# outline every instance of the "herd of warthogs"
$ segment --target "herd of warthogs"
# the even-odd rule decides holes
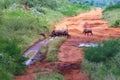
[[[68,30],[53,30],[50,35],[50,37],[54,37],[59,36],[57,37],[62,36],[66,36],[68,38],[71,36],[68,32]],[[90,29],[84,29],[83,32],[83,34],[89,36],[89,35],[93,35],[92,30]]]
[[[52,38],[64,36],[68,38],[72,36],[68,33],[68,30],[53,30],[49,36],[50,37],[54,37]],[[87,36],[93,35],[92,30],[90,29],[84,29],[82,33]],[[40,33],[40,35],[41,35],[45,38],[46,38],[45,33]]]

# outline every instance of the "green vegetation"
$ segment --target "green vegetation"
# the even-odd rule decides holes
[[[101,44],[96,47],[91,47],[84,50],[85,54],[85,58],[92,62],[105,62],[105,61],[110,59],[110,58],[115,56],[120,50],[119,51],[120,46],[119,39],[116,40],[112,39],[108,40],[110,41],[103,41],[102,44]]]
[[[85,59],[82,65],[82,68],[84,72],[88,75],[91,80],[119,80],[120,78],[120,68],[119,70],[120,66],[120,57],[119,59],[120,55],[120,51],[119,49],[120,45],[120,42],[119,44],[120,39],[117,39],[115,40],[112,39],[108,41],[105,41],[100,45],[98,47],[90,48],[85,49]]]
[[[25,50],[35,42],[42,39],[43,37],[39,35],[40,32],[44,32],[47,35],[53,30],[54,26],[55,23],[61,21],[61,19],[65,16],[73,16],[77,14],[82,11],[89,10],[89,5],[86,9],[82,7],[78,6],[78,4],[69,3],[68,0],[0,0],[0,55],[3,55],[1,56],[0,57],[0,79],[3,80],[13,80],[14,75],[18,75],[23,73],[20,72],[23,70],[25,70],[26,66],[24,65],[24,61],[27,59],[23,57],[22,54]],[[56,45],[58,44],[54,42],[51,42],[50,48],[47,56],[50,56],[45,60],[50,61],[55,61],[57,60],[57,56],[56,52],[60,51],[58,49],[60,45]],[[63,43],[60,41],[58,41],[59,44]],[[54,44],[51,44],[52,43]],[[56,46],[53,46],[54,45]]]
[[[30,11],[26,11],[26,9],[20,4],[16,4],[20,2],[19,1],[15,2],[17,1],[11,0],[15,3],[5,9],[4,8],[0,10],[0,36],[4,36],[5,37],[8,39],[13,38],[17,38],[19,41],[18,45],[21,47],[23,51],[29,46],[32,45],[33,42],[38,41],[36,40],[43,38],[38,34],[41,32],[46,32],[44,33],[49,34],[54,27],[54,23],[59,21],[63,18],[64,14],[66,16],[71,16],[75,15],[84,10],[89,10],[89,7],[85,9],[84,7],[81,7],[81,5],[69,3],[67,0],[63,0],[55,2],[57,1],[55,0],[54,2],[52,1],[46,0],[46,2],[41,0],[34,2],[28,0],[24,1],[23,1],[19,3],[24,3],[28,6],[25,7],[32,7]],[[35,5],[31,6],[27,4],[32,4],[30,3],[34,4]],[[38,5],[39,2],[42,5]],[[44,3],[45,5],[42,4]],[[52,4],[54,3],[55,5]],[[50,3],[47,3],[48,2]],[[53,7],[55,8],[52,8]]]
[[[59,37],[55,38],[55,39],[50,41],[47,43],[48,47],[48,51],[46,59],[46,61],[50,62],[54,62],[59,60],[58,59],[59,48],[61,45],[66,39],[65,37]],[[45,47],[46,49],[46,46],[43,46],[40,50],[40,52],[41,54],[45,52],[46,51]]]
[[[116,9],[119,9],[120,8],[120,4],[114,4],[116,5],[111,5],[106,7],[104,11],[108,11]]]
[[[7,40],[1,37],[0,40],[0,79],[3,80],[13,80],[13,75],[18,75],[22,73],[23,72],[21,71],[26,69],[26,67],[24,63],[26,59],[27,58],[24,58],[21,54],[21,50],[17,45],[17,41],[15,40]]]
[[[48,50],[47,54],[46,61],[51,62],[59,61],[58,60],[58,53],[60,52],[59,49],[62,44],[66,39],[65,37],[58,37],[50,41],[44,46],[42,46],[40,50],[40,54],[42,54],[46,51],[46,47],[48,44]]]
[[[61,74],[56,73],[52,72],[48,72],[50,73],[45,73],[39,74],[37,78],[34,80],[65,80]]]
[[[63,5],[61,5],[65,7],[61,7],[57,9],[63,14],[67,16],[74,16],[80,13],[80,12],[84,12],[85,11],[90,10],[90,6],[85,4],[83,4],[85,5],[81,4],[77,3],[79,4],[73,3],[71,3],[72,5],[73,6],[64,4]]]
[[[120,5],[118,4],[119,5],[114,5],[106,7],[103,12],[103,19],[107,20],[110,27],[120,27]]]

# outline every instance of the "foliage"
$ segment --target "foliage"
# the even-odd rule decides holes
[[[53,73],[50,72],[48,73],[39,74],[35,80],[64,80],[63,76],[60,74],[52,72]]]
[[[96,7],[105,7],[109,5],[112,5],[120,3],[120,0],[70,0],[68,1],[74,2],[81,3],[85,4],[86,3]]]
[[[88,75],[91,80],[119,80],[120,78],[119,74],[120,76],[120,71],[119,67],[120,69],[120,64],[118,64],[119,62],[117,61],[120,61],[120,58],[117,56],[120,56],[120,53],[118,54],[114,57],[112,58],[115,58],[116,61],[115,61],[111,59],[109,61],[105,62],[98,63],[87,61],[89,60],[84,60],[82,64],[82,70]]]
[[[4,9],[7,9],[11,4],[12,6],[13,0],[0,0],[0,7]]]
[[[8,72],[4,71],[5,70],[0,70],[0,79],[3,80],[13,80],[13,75]]]
[[[36,6],[49,8],[54,10],[59,7],[60,7],[61,3],[64,3],[62,4],[67,3],[69,2],[66,0],[59,0],[61,1],[55,0],[34,0],[36,1],[30,0],[22,0],[20,1],[23,5],[24,4],[30,7],[36,7]]]
[[[45,45],[41,47],[39,51],[40,51],[40,55],[41,54],[45,53],[47,47],[45,46],[47,45]]]
[[[67,5],[65,4],[63,4],[62,7],[58,8],[58,12],[59,11],[63,14],[67,16],[74,16],[80,13],[81,12],[86,11],[90,9],[90,6],[88,5],[77,3],[71,3]]]
[[[109,6],[104,9],[103,14],[103,19],[107,20],[109,24],[110,27],[120,27],[120,17],[119,19],[120,15],[120,11],[119,13],[120,9],[120,5],[112,5],[114,6]]]
[[[36,16],[33,14],[31,13],[33,12],[28,12],[17,10],[13,10],[15,11],[4,11],[4,13],[2,23],[0,29],[0,33],[1,33],[0,35],[5,37],[9,39],[13,38],[17,38],[19,41],[19,46],[23,48],[23,50],[30,45],[30,43],[34,40],[32,39],[39,38],[39,33],[42,32],[46,32],[47,34],[49,33],[49,29],[52,24],[48,22],[47,18],[46,20],[46,15],[45,17],[41,16],[42,17]]]
[[[85,59],[82,64],[82,70],[88,75],[91,80],[118,80],[120,79],[119,74],[120,76],[120,68],[119,70],[120,66],[120,57],[119,59],[120,55],[119,49],[120,43],[119,44],[120,38],[117,39],[111,39],[107,41],[103,41],[102,44],[97,47],[91,48],[89,48],[85,49]]]
[[[0,10],[0,25],[2,23],[3,13],[1,7]]]
[[[112,39],[108,41],[103,41],[102,44],[96,47],[91,47],[84,50],[85,54],[85,58],[92,62],[102,62],[110,59],[110,58],[115,56],[119,51],[120,46],[119,39],[113,40],[115,39]]]
[[[120,4],[116,4],[114,5],[110,5],[106,7],[104,11],[108,11],[116,9],[119,9],[120,8]]]
[[[17,45],[17,41],[15,40],[7,40],[1,37],[0,40],[0,46],[1,44],[0,49],[0,55],[1,53],[0,60],[0,75],[1,79],[3,79],[12,80],[13,76],[14,75],[18,75],[22,73],[23,72],[21,71],[26,69],[26,67],[24,63],[26,59],[26,58],[21,55],[21,50]],[[6,78],[2,78],[2,76],[4,77]]]

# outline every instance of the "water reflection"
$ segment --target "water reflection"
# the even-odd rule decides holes
[[[98,46],[98,43],[82,43],[82,42],[78,44],[78,47],[94,47]]]

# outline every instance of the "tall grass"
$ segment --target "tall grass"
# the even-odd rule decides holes
[[[103,14],[103,19],[107,20],[110,27],[120,27],[120,17],[119,19],[120,15],[120,5],[111,5],[113,6],[109,6],[104,9]]]
[[[107,11],[108,11],[116,9],[120,9],[120,4],[113,4],[115,5],[110,5],[105,8],[104,12]]]
[[[61,45],[65,40],[67,38],[63,37],[59,37],[61,38],[57,38],[53,40],[48,42],[49,48],[46,59],[46,61],[51,62],[59,61],[58,60],[58,53],[60,52],[59,49]]]
[[[82,70],[87,74],[90,79],[91,80],[119,80],[120,79],[119,74],[120,76],[120,72],[119,67],[115,66],[118,64],[111,62],[113,61],[110,61],[106,63],[95,63],[85,60],[82,65]]]
[[[113,40],[115,39],[111,39],[107,41],[104,41],[99,45],[95,47],[91,47],[86,49],[84,49],[85,54],[85,58],[92,62],[104,62],[110,59],[110,58],[115,56],[120,50],[119,51],[120,46],[119,39]]]
[[[66,4],[59,8],[58,9],[61,13],[67,16],[74,16],[82,12],[90,10],[90,6],[88,5],[76,3],[72,3],[67,5]]]
[[[85,50],[85,59],[82,64],[82,68],[85,73],[89,76],[90,80],[118,80],[120,79],[119,74],[120,76],[120,65],[119,60],[120,62],[119,56],[120,58],[119,46],[120,48],[119,39],[117,39],[117,40],[116,39],[114,43],[114,40],[106,41],[102,43],[101,47],[93,48],[95,49],[91,48],[87,49],[87,53]],[[118,49],[118,50],[113,51],[115,50],[113,49]],[[106,55],[110,54],[109,55],[109,56]],[[117,41],[117,43],[115,42]],[[117,46],[115,45],[117,44]]]
[[[18,10],[14,9],[11,11],[5,10],[3,14],[3,17],[0,29],[0,33],[1,33],[0,35],[6,37],[8,39],[13,38],[17,38],[19,40],[19,44],[18,44],[23,50],[24,52],[25,48],[26,48],[34,42],[34,40],[42,39],[41,35],[40,37],[39,34],[41,32],[45,32],[43,33],[49,34],[50,31],[54,24],[54,22],[59,20],[61,19],[60,15],[59,17],[56,17],[60,14],[56,15],[58,14],[53,14],[57,12],[48,9],[44,9],[44,10],[46,13],[47,14],[42,16],[38,15],[34,15],[36,14],[34,13],[31,11],[32,12],[27,12],[24,10]],[[55,17],[57,18],[54,18]]]
[[[13,75],[18,75],[22,74],[22,70],[25,70],[26,68],[25,64],[24,63],[26,59],[26,58],[21,55],[21,49],[22,48],[18,47],[17,42],[15,39],[11,40],[13,39],[8,40],[3,38],[2,36],[0,39],[0,56],[1,54],[0,59],[0,79],[2,80],[6,80],[4,79],[8,80],[6,79],[11,80],[13,79]],[[4,77],[6,78],[3,78]]]

